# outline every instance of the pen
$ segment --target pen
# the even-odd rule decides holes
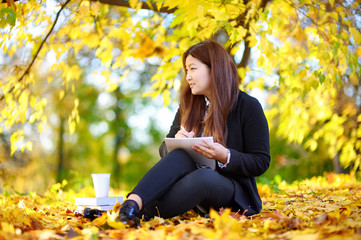
[[[182,134],[187,138],[193,138],[194,137],[194,133],[193,132],[189,132],[185,129],[183,125],[180,126],[182,130],[186,132],[188,134]]]

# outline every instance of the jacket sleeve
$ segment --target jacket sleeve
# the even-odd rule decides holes
[[[166,137],[170,138],[174,138],[176,134],[179,131],[180,127],[180,116],[179,109],[178,109],[172,124],[169,132]],[[164,141],[163,141],[159,149],[159,153],[161,158],[163,158],[168,152]]]
[[[241,132],[229,133],[230,137],[227,141],[230,146],[229,148],[231,155],[229,164],[221,170],[233,174],[243,177],[255,177],[264,173],[268,168],[270,164],[269,130],[267,120],[265,116],[261,105],[255,98],[251,98],[246,105],[242,106],[241,113],[242,122],[238,123],[232,122],[228,124],[240,124]]]

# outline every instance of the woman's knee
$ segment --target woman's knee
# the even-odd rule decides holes
[[[185,177],[185,184],[188,184],[190,188],[194,188],[198,190],[201,189],[205,189],[209,187],[207,186],[214,186],[214,184],[217,184],[217,180],[216,182],[217,176],[215,175],[219,174],[214,171],[213,170],[200,168],[190,173],[186,176]]]
[[[166,155],[162,160],[171,161],[173,164],[177,165],[178,164],[185,165],[183,164],[189,165],[193,167],[195,167],[195,164],[192,158],[191,157],[185,150],[181,149],[176,149]]]
[[[190,158],[190,156],[185,150],[181,149],[176,149],[168,153],[165,157],[175,157],[179,158],[177,157],[184,158]]]
[[[210,194],[214,193],[227,192],[233,192],[234,190],[234,186],[231,180],[210,169],[198,169],[186,176],[189,177],[188,181],[191,186],[199,191],[205,191],[205,192]]]

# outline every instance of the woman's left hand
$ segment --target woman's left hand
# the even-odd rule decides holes
[[[194,144],[192,148],[194,150],[204,156],[208,158],[217,160],[221,162],[222,163],[226,163],[227,161],[227,149],[222,145],[216,142],[215,143],[211,143],[205,140],[202,141],[204,142],[200,144],[198,143]]]

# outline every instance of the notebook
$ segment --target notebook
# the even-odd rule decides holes
[[[108,211],[113,210],[113,206],[112,205],[96,206],[87,206],[79,205],[76,210],[77,212],[82,213],[86,208],[95,209],[102,211]]]
[[[213,143],[213,137],[197,137],[193,138],[166,138],[164,139],[168,152],[170,152],[176,149],[183,149],[191,156],[193,160],[199,167],[203,168],[209,168],[213,170],[215,170],[216,166],[216,160],[207,158],[193,150],[192,147],[195,143],[204,143],[201,141],[205,140],[209,142]]]
[[[116,204],[116,200],[117,201],[120,203],[124,202],[123,201],[123,197],[119,196],[120,197],[91,197],[79,198],[75,198],[75,205],[80,206],[80,205],[87,206],[95,206],[110,205],[112,206]]]

